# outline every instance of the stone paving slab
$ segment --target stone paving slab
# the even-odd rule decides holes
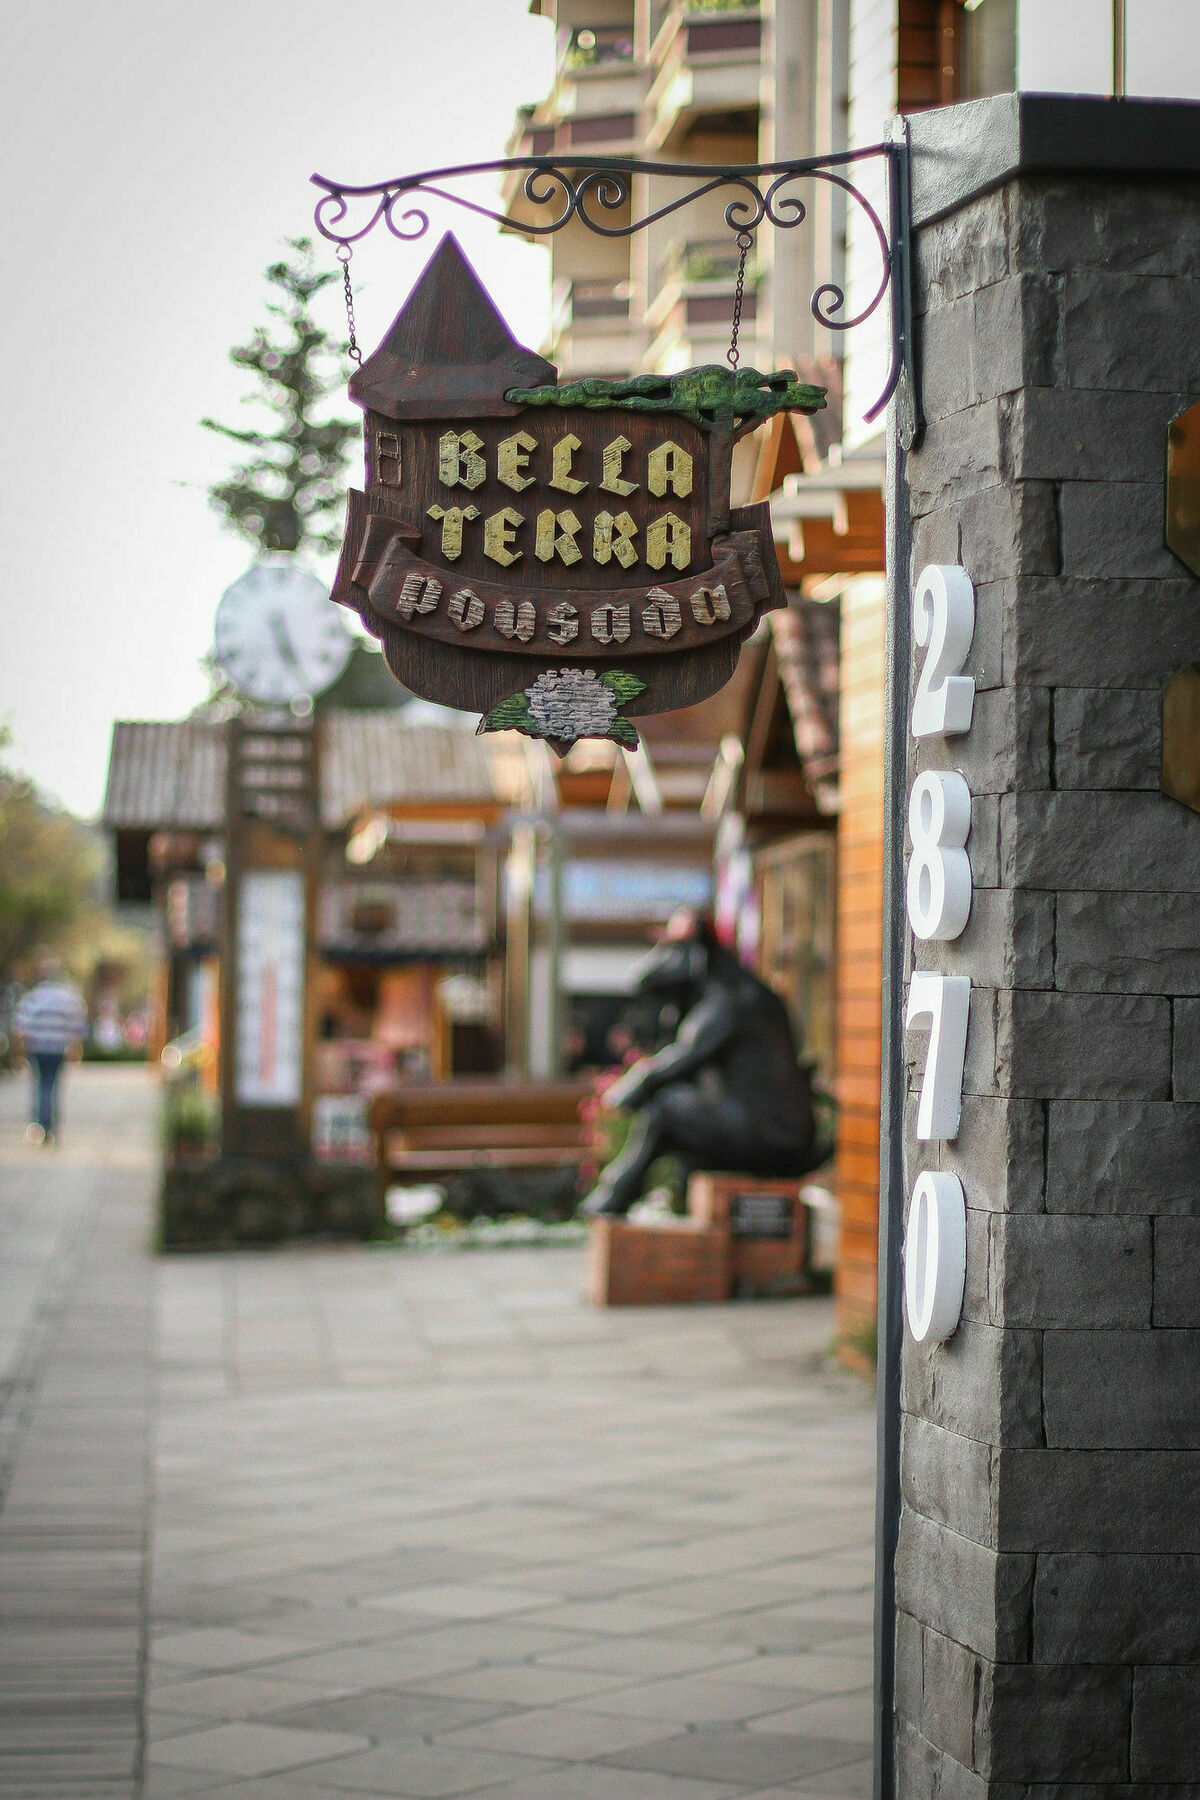
[[[833,1318],[824,1300],[597,1312],[582,1302],[583,1260],[577,1249],[411,1257],[385,1249],[338,1248],[152,1260],[153,1090],[142,1072],[80,1070],[73,1077],[64,1150],[26,1151],[14,1083],[0,1084],[0,1414],[0,1800],[161,1800],[213,1794],[229,1800],[479,1796],[486,1800],[864,1800],[869,1791],[873,1492],[871,1397],[824,1360]]]

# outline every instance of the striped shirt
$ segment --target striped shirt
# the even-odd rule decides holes
[[[13,1025],[30,1054],[63,1054],[70,1042],[83,1038],[87,1028],[87,1014],[80,995],[74,986],[67,982],[51,979],[40,982],[23,996],[16,1010]]]

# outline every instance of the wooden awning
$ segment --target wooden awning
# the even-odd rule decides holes
[[[785,586],[798,587],[809,580],[841,575],[882,574],[884,567],[884,465],[880,455],[864,456],[809,467],[791,421],[779,415],[763,433],[753,485],[755,499],[769,498],[778,559]]]
[[[861,463],[828,464],[816,471],[789,476],[780,491],[771,496],[772,522],[781,571],[785,585],[798,585],[807,579],[839,575],[882,574],[884,567],[883,465],[873,459]]]

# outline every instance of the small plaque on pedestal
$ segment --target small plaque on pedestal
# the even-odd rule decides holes
[[[735,1192],[730,1197],[729,1223],[733,1238],[787,1240],[793,1235],[795,1206],[793,1191],[757,1191]]]

